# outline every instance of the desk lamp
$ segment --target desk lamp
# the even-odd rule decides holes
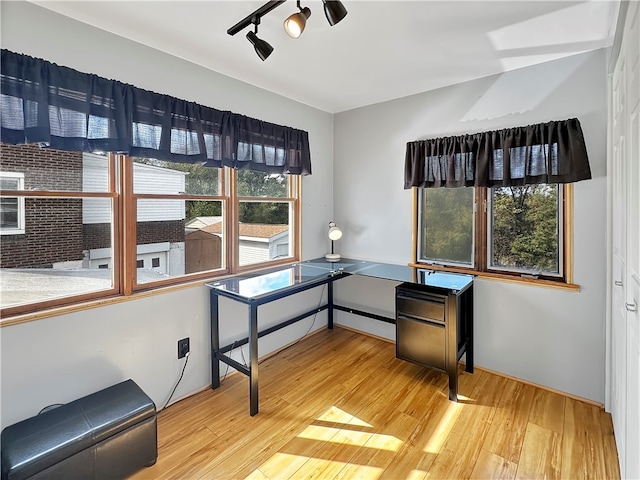
[[[340,260],[340,254],[334,253],[334,241],[340,239],[342,236],[342,232],[339,227],[338,228],[334,222],[330,222],[329,225],[328,236],[331,241],[331,253],[325,254],[325,259],[330,262],[336,262]]]

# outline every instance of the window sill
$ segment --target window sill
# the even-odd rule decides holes
[[[410,263],[409,266],[418,268],[455,273],[471,274],[483,279],[528,285],[549,288],[579,292],[581,287],[576,284],[559,281],[543,279],[528,278],[512,275],[502,274],[491,272],[479,272],[474,270],[454,267],[445,267],[437,265],[417,263]]]
[[[299,261],[290,258],[285,261],[271,263],[267,265],[262,264],[253,268],[247,268],[238,273],[205,278],[201,278],[183,283],[152,287],[146,290],[140,290],[128,295],[117,294],[112,296],[98,298],[90,300],[54,307],[44,308],[41,310],[4,317],[0,321],[0,328],[39,320],[90,309],[125,302],[132,301],[147,297],[164,294],[189,288],[199,287],[210,281],[229,278],[240,274],[244,274],[266,270],[279,266],[297,263]]]

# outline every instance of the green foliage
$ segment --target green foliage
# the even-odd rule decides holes
[[[283,175],[271,175],[259,172],[248,170],[239,170],[237,173],[237,188],[239,196],[264,197],[288,197],[288,187],[287,177]]]
[[[185,220],[188,221],[196,217],[205,216],[222,216],[222,209],[221,202],[217,201],[197,201],[187,200],[185,203],[185,212],[186,210]]]
[[[472,260],[473,236],[473,212],[474,192],[473,188],[461,188],[452,188],[424,189],[423,194],[427,205],[422,209],[423,213],[424,237],[422,242],[423,248],[422,256],[429,259],[469,264]]]
[[[559,272],[558,253],[558,186],[541,184],[518,187],[505,187],[493,189],[492,262],[493,266],[502,266],[530,270],[539,270],[545,272]]]
[[[197,195],[217,195],[220,193],[219,182],[219,169],[214,167],[207,167],[200,164],[170,162],[148,158],[134,157],[133,162],[151,165],[176,171],[187,172],[188,174],[185,179],[185,193]]]
[[[147,158],[135,157],[136,162],[188,173],[185,180],[186,193],[197,195],[219,195],[219,169],[190,163],[176,163]],[[260,172],[245,170],[237,170],[237,187],[239,196],[255,197],[288,198],[288,181],[285,175],[271,175]],[[239,220],[243,223],[276,224],[289,224],[289,203],[259,202],[241,202],[239,209]],[[187,221],[199,216],[222,216],[221,202],[213,201],[196,201],[188,200],[185,205]]]
[[[288,197],[288,188],[287,177],[283,175],[271,175],[260,172],[245,170],[239,170],[237,173],[237,190],[239,196],[252,197],[266,197],[279,198]],[[289,203],[262,202],[241,202],[239,209],[239,222],[244,223],[273,224],[289,224]]]
[[[559,273],[559,241],[558,186],[541,184],[516,187],[500,187],[491,190],[493,214],[489,219],[489,225],[492,248],[491,266],[551,273]],[[474,193],[472,188],[441,189],[427,189],[422,192],[425,203],[422,209],[423,233],[421,257],[437,261],[453,262],[471,264],[473,245],[473,211]]]
[[[289,205],[286,203],[260,202],[244,202],[240,204],[239,213],[239,222],[244,223],[271,224],[289,224]]]

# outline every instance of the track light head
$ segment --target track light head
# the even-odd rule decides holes
[[[330,25],[333,26],[340,22],[348,13],[346,9],[342,3],[338,0],[323,0],[325,14]]]
[[[267,42],[261,39],[257,35],[257,24],[256,26],[256,32],[249,31],[246,36],[246,37],[251,43],[254,47],[255,51],[262,61],[266,60],[273,51],[273,47]]]
[[[258,26],[262,17],[287,1],[285,0],[269,0],[259,8],[238,22],[227,30],[228,34],[233,36],[252,24],[254,25],[256,31],[247,33],[246,38],[250,41],[261,60],[265,60],[274,50],[271,45],[257,36],[258,30]],[[305,28],[307,19],[311,16],[311,10],[307,7],[302,8],[300,5],[300,0],[297,0],[297,6],[300,11],[289,16],[284,23],[285,32],[293,38],[297,38],[301,35]],[[325,14],[330,25],[332,26],[340,22],[347,14],[347,10],[339,0],[322,0],[324,5]]]
[[[290,37],[295,38],[299,38],[303,31],[306,25],[306,21],[311,15],[311,10],[307,7],[301,8],[300,6],[300,2],[298,2],[298,8],[300,8],[300,11],[289,16],[284,22],[284,27],[285,31]]]

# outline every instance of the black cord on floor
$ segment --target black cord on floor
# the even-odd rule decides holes
[[[182,371],[178,380],[166,403],[162,409],[162,410],[166,409],[177,388],[183,377],[188,361],[190,353],[185,354],[185,361],[183,366]]]

